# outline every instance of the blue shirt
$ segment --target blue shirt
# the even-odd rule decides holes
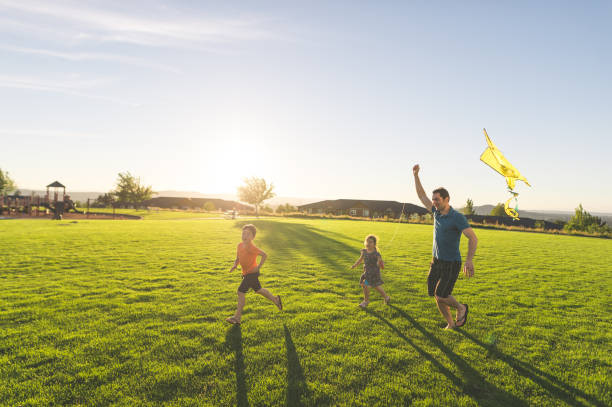
[[[432,211],[434,222],[433,247],[433,256],[439,260],[448,261],[461,261],[461,256],[459,248],[460,239],[462,231],[470,226],[465,216],[451,207],[449,211],[445,216],[432,205]]]

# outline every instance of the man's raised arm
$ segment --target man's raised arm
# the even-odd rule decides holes
[[[433,204],[432,202],[426,193],[422,185],[418,175],[420,168],[418,164],[413,167],[413,172],[415,180],[415,185],[417,194],[421,202],[422,202],[426,209],[431,212]]]

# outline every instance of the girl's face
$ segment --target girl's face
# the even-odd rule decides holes
[[[375,244],[373,239],[369,238],[366,242],[366,248],[369,250],[373,250],[375,248]]]

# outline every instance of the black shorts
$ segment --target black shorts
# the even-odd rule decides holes
[[[259,272],[254,273],[250,273],[242,276],[243,280],[238,288],[238,291],[245,293],[251,288],[255,291],[259,291],[262,287],[259,281]]]
[[[451,294],[461,269],[461,261],[447,261],[439,260],[434,258],[431,264],[427,282],[428,282],[428,292],[429,296],[435,296],[443,298],[447,298]]]

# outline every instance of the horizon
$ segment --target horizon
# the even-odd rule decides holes
[[[572,212],[580,203],[590,213],[612,213],[612,189],[603,187],[612,177],[612,169],[604,164],[612,150],[610,121],[612,46],[606,39],[612,37],[612,3],[602,1],[585,4],[542,2],[439,4],[400,3],[376,4],[347,2],[295,4],[274,1],[263,5],[182,2],[56,2],[0,0],[0,55],[5,63],[0,70],[0,107],[6,114],[0,129],[0,169],[7,171],[20,189],[40,190],[57,178],[71,191],[111,191],[118,173],[128,171],[155,189],[234,195],[244,177],[259,176],[274,184],[276,195],[309,199],[367,199],[418,202],[411,167],[419,162],[426,192],[445,185],[458,208],[469,199],[491,205],[509,199],[504,178],[478,160],[486,145],[482,129],[533,186],[517,183],[520,210]]]
[[[266,201],[275,200],[279,201],[278,206],[287,203],[294,205],[290,200],[302,200],[307,202],[295,206],[303,205],[323,201],[346,200],[365,201],[369,200],[380,201],[393,201],[403,203],[411,204],[422,207],[421,203],[418,199],[413,201],[407,200],[406,201],[382,198],[378,199],[347,197],[321,198],[319,197],[289,196],[277,195],[263,202],[266,206]],[[164,190],[162,191],[154,191],[153,198],[158,197],[161,193],[166,194],[175,192],[179,194],[196,194],[201,196],[180,196],[164,195],[162,197],[187,198],[232,200],[249,205],[248,203],[239,200],[236,193],[205,193],[197,191]],[[520,208],[520,212],[540,212],[546,214],[573,214],[577,207],[569,210]],[[67,191],[68,196],[70,193],[79,194],[102,194],[106,191]],[[583,208],[592,214],[599,215],[612,216],[612,212],[598,211],[592,211],[587,208]],[[474,204],[475,208],[490,206],[494,206],[503,202],[492,203]],[[45,189],[20,188],[20,190],[39,192],[44,192]],[[464,207],[465,203],[458,205],[453,205],[451,202],[451,207],[460,209]],[[288,202],[281,201],[286,198]]]

